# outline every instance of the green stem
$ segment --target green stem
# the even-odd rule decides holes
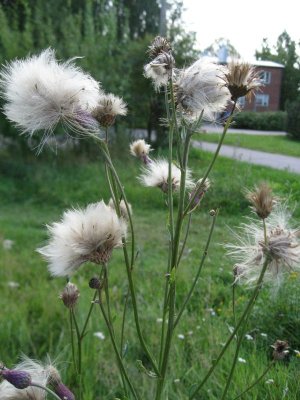
[[[120,347],[120,353],[123,359],[124,356],[123,354],[124,352],[124,339],[125,325],[127,308],[129,295],[129,287],[128,287],[125,299],[125,301],[122,318],[121,334]]]
[[[109,332],[110,337],[117,360],[118,365],[120,370],[121,376],[124,376],[125,379],[133,396],[135,400],[140,400],[140,399],[135,390],[129,378],[123,363],[122,358],[118,350],[117,345],[115,339],[114,333],[112,329],[111,325],[104,308],[101,300],[101,296],[100,289],[98,293],[99,299],[99,305],[107,327]]]
[[[73,320],[72,313],[71,309],[69,309],[70,327],[71,342],[72,352],[72,357],[74,368],[75,366],[76,373],[78,373],[77,364],[75,358],[75,349],[74,342],[73,325]]]
[[[175,100],[173,82],[171,78],[170,81],[170,91],[172,115],[172,120],[173,118],[172,124],[175,128],[175,133],[177,141],[177,147],[176,145],[177,151],[177,156],[180,167],[182,168],[183,164],[183,162],[181,152],[181,140],[178,126],[176,113],[176,109]]]
[[[224,140],[228,129],[231,123],[233,117],[233,113],[235,109],[236,105],[236,102],[235,102],[231,111],[229,118],[228,118],[224,127],[223,132],[219,141],[217,148],[209,165],[199,185],[199,190],[197,190],[195,192],[188,203],[188,204],[184,212],[184,215],[188,214],[189,212],[193,210],[193,205],[195,200],[199,193],[199,191],[210,173],[215,163]]]
[[[161,332],[160,345],[159,364],[159,368],[161,368],[162,359],[164,348],[165,329],[166,321],[167,308],[169,296],[169,277],[170,273],[171,263],[172,248],[171,241],[169,241],[168,261],[167,266],[165,285],[164,295],[163,310],[162,327]]]
[[[132,274],[132,270],[134,263],[134,250],[135,246],[134,239],[134,231],[132,219],[128,202],[126,196],[125,192],[113,164],[107,147],[105,143],[101,140],[100,145],[103,154],[112,172],[114,178],[119,189],[125,204],[127,210],[128,216],[131,232],[131,239],[132,243],[131,250],[131,260],[129,263],[129,258],[127,250],[126,243],[124,239],[122,241],[123,245],[123,249],[127,275],[132,302],[136,327],[139,340],[143,349],[152,365],[153,368],[156,374],[159,375],[159,371],[155,361],[148,348],[145,342],[141,329],[139,319],[135,290]]]
[[[61,398],[57,396],[54,392],[47,387],[34,382],[31,382],[30,386],[36,387],[41,389],[45,391],[51,395],[56,399],[61,400]]]
[[[221,359],[228,348],[233,339],[235,338],[236,334],[244,322],[247,316],[251,311],[257,296],[261,288],[262,283],[265,272],[270,261],[270,258],[267,256],[265,260],[259,277],[257,282],[253,293],[240,319],[237,324],[227,341],[223,348],[219,354],[216,360],[207,373],[202,381],[197,386],[190,395],[189,398],[190,400],[194,398],[195,396],[204,385],[211,375]]]
[[[256,379],[250,386],[237,396],[232,400],[236,400],[240,398],[254,387],[264,378],[273,366],[275,362],[276,361],[272,361],[259,378]]]
[[[195,277],[192,285],[182,306],[178,314],[174,324],[174,328],[176,328],[177,324],[178,324],[183,313],[193,293],[197,283],[208,252],[209,247],[214,229],[218,213],[218,210],[216,210],[215,215],[214,214],[209,234],[203,253],[197,273]]]
[[[78,369],[79,385],[79,400],[83,399],[82,398],[82,341],[79,328],[74,311],[75,310],[71,309],[71,313],[75,328],[76,336],[77,336],[78,360],[78,366],[77,371]]]
[[[185,139],[184,151],[183,156],[181,172],[179,201],[177,214],[177,218],[172,249],[171,260],[171,271],[169,295],[169,307],[168,326],[164,349],[164,352],[161,365],[161,372],[157,387],[156,395],[155,399],[158,400],[160,399],[163,391],[167,368],[174,329],[175,312],[176,290],[176,270],[178,266],[178,258],[181,230],[184,216],[183,215],[185,192],[185,186],[189,147],[191,138],[191,134],[188,132]],[[170,185],[169,190],[170,192]]]
[[[97,296],[97,291],[95,291],[93,298],[91,302],[91,303],[84,325],[80,335],[82,341],[85,335],[86,329],[95,303],[94,303]]]
[[[160,400],[163,391],[165,380],[168,363],[169,357],[174,328],[173,326],[174,324],[175,307],[176,287],[175,280],[171,284],[170,290],[169,311],[168,327],[167,332],[163,358],[162,361],[160,377],[159,378],[157,388],[155,400]]]
[[[113,327],[111,314],[110,301],[108,283],[108,271],[107,264],[103,264],[104,278],[104,289],[106,301],[109,321],[113,331]]]
[[[183,242],[178,258],[178,265],[179,265],[184,252],[188,237],[191,223],[192,214],[189,214],[186,230],[185,236]]]

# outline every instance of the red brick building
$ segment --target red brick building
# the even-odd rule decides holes
[[[284,65],[270,61],[256,61],[252,64],[256,67],[256,69],[259,73],[264,86],[257,92],[250,102],[244,98],[241,98],[239,102],[242,107],[244,111],[254,111],[258,112],[271,111],[278,111],[280,103],[280,94]]]

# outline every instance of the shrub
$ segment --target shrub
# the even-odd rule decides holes
[[[289,135],[295,139],[300,140],[300,99],[297,99],[299,100],[287,104],[287,131]]]
[[[253,112],[245,112],[237,114],[234,119],[235,122],[234,127],[238,128],[260,130],[264,130],[281,131],[286,129],[286,122],[287,116],[286,112],[279,111],[277,112],[263,112],[259,113]]]

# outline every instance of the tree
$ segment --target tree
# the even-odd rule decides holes
[[[262,47],[260,51],[257,50],[255,54],[257,60],[267,60],[277,62],[283,64],[285,68],[284,68],[281,92],[280,108],[283,110],[286,108],[287,102],[291,102],[296,100],[299,94],[298,90],[300,82],[300,63],[299,56],[297,53],[297,47],[299,47],[294,40],[292,40],[288,33],[285,31],[278,37],[276,45],[271,48],[268,43],[268,39],[264,38],[262,43]]]

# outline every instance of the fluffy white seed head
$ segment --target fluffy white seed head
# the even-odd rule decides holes
[[[134,156],[143,160],[144,158],[148,156],[148,155],[152,149],[150,144],[146,143],[144,139],[140,139],[135,141],[130,144],[130,153]]]
[[[280,284],[284,276],[293,271],[300,271],[300,229],[293,229],[289,227],[289,220],[290,216],[284,206],[277,205],[270,216],[266,221],[267,235],[267,244],[265,244],[263,226],[262,222],[249,218],[249,222],[241,225],[240,230],[241,234],[235,234],[236,243],[227,245],[228,250],[228,254],[232,256],[236,263],[234,270],[235,272],[236,280],[248,284],[255,284],[259,276],[267,256],[271,258],[264,277],[265,282],[277,283]]]
[[[198,60],[187,69],[179,71],[178,74],[175,85],[176,99],[179,110],[183,112],[186,117],[193,119],[198,118],[203,111],[203,117],[207,120],[213,120],[216,113],[225,109],[229,99],[230,99],[230,94],[228,90],[224,85],[224,82],[220,76],[225,67],[216,64],[204,58]]]
[[[102,95],[97,105],[92,112],[93,117],[103,126],[109,126],[113,124],[115,120],[116,116],[120,115],[121,116],[125,116],[127,113],[127,108],[126,104],[123,99],[119,97],[112,94],[105,94],[107,95]]]
[[[172,76],[172,69],[175,62],[174,59],[170,53],[162,52],[153,60],[149,63],[144,66],[144,73],[145,77],[151,79],[154,85],[157,91],[161,86],[166,86],[170,77]]]
[[[31,386],[25,389],[16,389],[13,385],[6,381],[3,381],[0,385],[0,400],[46,400],[46,392],[39,388]],[[43,365],[24,356],[23,359],[20,363],[15,366],[14,370],[24,371],[30,374],[33,382],[43,386],[47,385],[51,372],[50,365]]]
[[[168,161],[163,159],[154,160],[143,168],[143,174],[139,178],[142,184],[147,187],[157,187],[161,189],[165,194],[168,190],[168,180],[169,166]],[[172,186],[173,191],[178,191],[180,187],[181,171],[176,165],[172,164],[171,170],[171,174]],[[194,188],[194,183],[191,178],[191,174],[190,170],[186,170],[186,188]]]
[[[61,221],[48,226],[50,238],[49,243],[45,246],[36,250],[45,258],[48,263],[49,272],[54,276],[68,276],[74,273],[80,265],[88,261],[96,263],[107,263],[114,248],[122,246],[122,239],[126,233],[126,223],[123,218],[119,218],[114,210],[102,201],[97,203],[88,205],[86,209],[69,210],[64,213]]]
[[[88,125],[95,123],[92,118],[89,118],[90,112],[97,104],[102,93],[98,83],[91,77],[74,64],[73,59],[63,63],[58,62],[55,57],[55,52],[51,48],[44,50],[41,54],[32,56],[22,60],[16,60],[6,65],[0,74],[0,82],[2,94],[5,101],[4,112],[8,119],[16,124],[22,132],[31,135],[41,130],[46,132],[46,137],[53,132],[58,123],[62,122],[68,127],[80,126],[81,120]]]

